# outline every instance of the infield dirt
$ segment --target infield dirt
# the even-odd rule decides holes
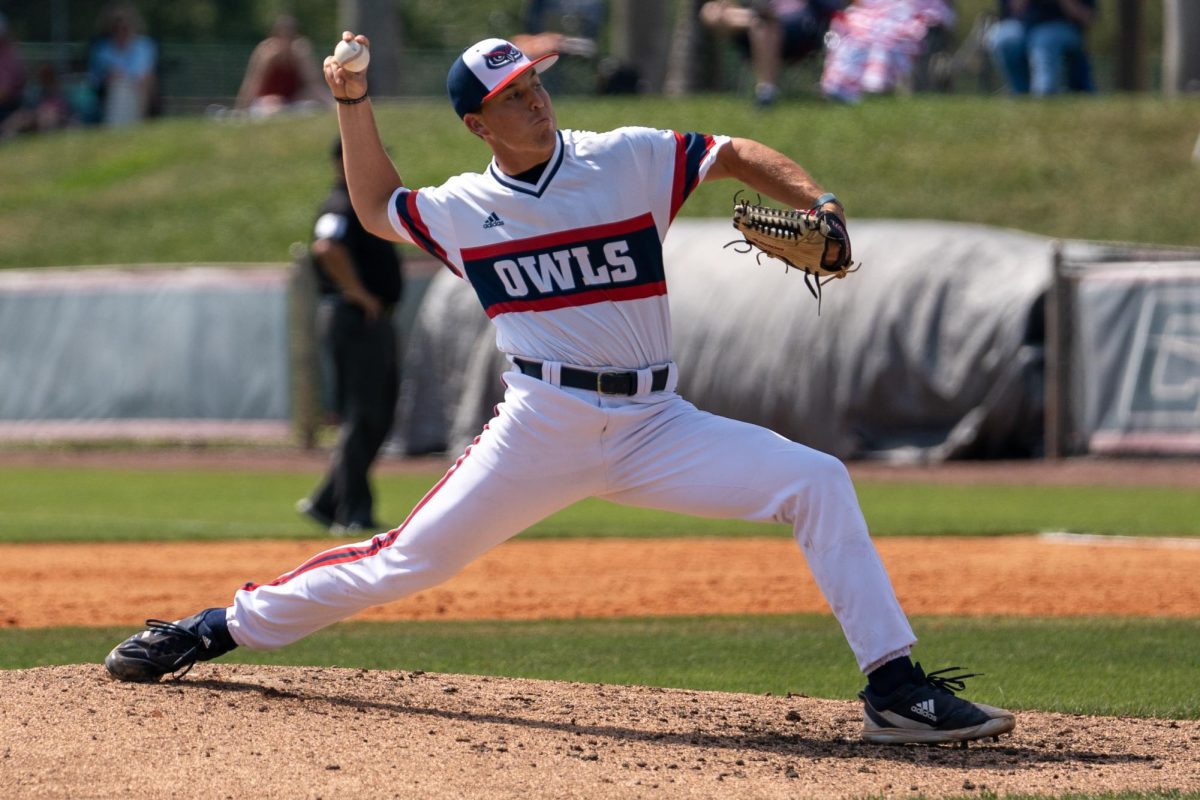
[[[953,797],[1152,791],[1200,792],[1200,722],[1086,717],[1020,711],[1015,735],[968,749],[872,746],[858,740],[861,708],[854,702],[405,672],[245,666],[213,662],[177,683],[134,685],[110,681],[98,664],[0,672],[0,797],[402,797],[406,798]],[[476,619],[715,613],[774,613],[827,610],[794,545],[788,540],[517,541],[495,550],[442,587],[361,615],[367,619]],[[988,539],[882,539],[877,543],[909,613],[1200,615],[1200,549],[1065,544],[1029,537]],[[176,616],[226,601],[242,580],[268,580],[335,541],[130,545],[0,545],[0,626],[139,624],[144,616]],[[1126,462],[1086,479],[1042,466],[1025,475],[1030,482],[1184,481],[1196,479],[1174,465],[1152,480]],[[970,480],[970,469],[925,473],[935,480]]]

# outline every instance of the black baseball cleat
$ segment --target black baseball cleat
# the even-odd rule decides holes
[[[104,660],[105,667],[114,678],[124,681],[139,682],[154,682],[170,672],[176,680],[184,676],[197,661],[206,661],[227,653],[237,646],[230,636],[225,620],[225,608],[210,608],[174,623],[152,619],[146,621],[146,629],[130,637],[115,647]]]
[[[973,703],[955,696],[955,692],[964,689],[964,680],[977,675],[948,675],[944,674],[961,667],[952,667],[926,674],[917,663],[912,679],[886,696],[879,696],[868,687],[858,695],[864,702],[864,723],[862,738],[868,742],[885,744],[916,743],[932,744],[962,742],[997,736],[1014,730],[1016,720],[1011,712],[988,705]]]

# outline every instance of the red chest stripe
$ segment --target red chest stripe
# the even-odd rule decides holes
[[[464,262],[495,258],[534,251],[551,249],[590,240],[609,239],[645,229],[654,225],[653,216],[648,212],[636,217],[611,223],[563,231],[490,245],[462,249],[462,258]]]
[[[615,302],[664,295],[668,292],[665,281],[658,281],[652,283],[616,288],[608,288],[568,295],[548,297],[536,300],[499,302],[487,308],[486,312],[490,319],[501,314],[526,311],[544,311],[585,305],[608,301]]]

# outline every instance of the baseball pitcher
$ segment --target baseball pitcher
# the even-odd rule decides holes
[[[925,672],[909,658],[916,639],[873,545],[846,468],[838,460],[758,426],[705,413],[677,394],[662,243],[672,220],[700,182],[731,178],[784,206],[805,211],[832,242],[821,245],[819,258],[836,272],[849,264],[850,245],[841,204],[790,158],[750,139],[633,126],[600,133],[561,129],[540,75],[557,61],[554,54],[531,60],[507,40],[487,39],[468,47],[449,68],[448,99],[468,132],[486,143],[494,156],[482,171],[454,176],[438,187],[407,187],[380,142],[364,72],[350,72],[330,57],[323,68],[337,106],[349,192],[357,215],[372,234],[421,247],[472,286],[509,362],[504,400],[475,440],[397,528],[323,552],[266,585],[248,584],[236,592],[230,607],[206,610],[173,623],[156,620],[114,649],[105,660],[111,675],[126,681],[156,680],[239,647],[276,649],[364,609],[430,588],[542,518],[586,497],[707,517],[786,523],[865,673],[863,738],[875,742],[961,742],[1004,734],[1015,727],[1012,713],[956,697],[968,675]],[[366,37],[345,33],[343,39],[370,47]]]

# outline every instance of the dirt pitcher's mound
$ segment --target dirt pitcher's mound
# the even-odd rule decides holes
[[[1200,789],[1200,722],[1077,717],[1033,712],[1019,714],[1015,735],[969,748],[867,745],[858,738],[861,710],[855,702],[420,673],[208,664],[182,682],[147,685],[114,683],[97,664],[0,672],[0,797],[305,797],[540,798],[818,797],[823,798],[1049,794]]]

